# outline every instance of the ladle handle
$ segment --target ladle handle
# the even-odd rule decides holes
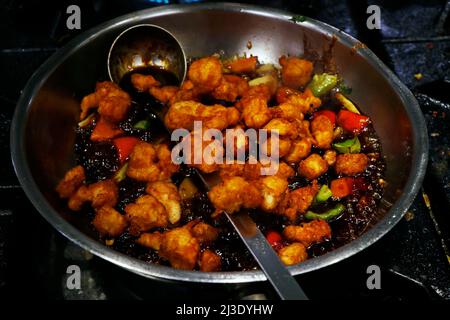
[[[308,298],[293,276],[290,273],[288,269],[284,266],[275,252],[259,229],[246,212],[240,212],[232,215],[226,214],[228,218],[235,228],[245,244],[251,253],[282,300],[308,300]]]

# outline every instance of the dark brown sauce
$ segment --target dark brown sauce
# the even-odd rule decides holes
[[[345,213],[330,223],[332,230],[332,240],[311,246],[308,250],[310,257],[319,256],[352,241],[363,233],[371,224],[376,217],[377,207],[384,191],[378,181],[384,176],[385,162],[382,156],[381,144],[371,124],[359,136],[362,152],[374,154],[370,157],[370,164],[365,172],[359,175],[364,191],[360,191],[341,201],[347,208]],[[200,192],[192,199],[182,203],[182,216],[178,226],[193,220],[200,220],[212,225],[220,230],[219,238],[211,245],[204,245],[201,249],[210,248],[222,257],[222,271],[235,271],[255,269],[257,265],[234,229],[224,215],[216,219],[211,218],[214,209],[194,170],[182,165],[180,170],[172,176],[172,181],[178,186],[185,177],[190,177],[199,188]],[[125,134],[137,137],[145,141],[170,143],[170,137],[158,115],[164,109],[163,105],[147,93],[137,92],[131,84],[131,75],[135,72],[152,75],[159,81],[166,85],[178,85],[178,79],[164,70],[153,68],[148,68],[135,71],[126,75],[119,85],[131,95],[133,103],[129,116],[119,124]],[[94,143],[89,138],[94,124],[78,129],[75,150],[77,162],[85,168],[89,183],[112,177],[119,166],[115,148],[112,143]],[[126,232],[114,240],[112,247],[116,250],[147,262],[169,265],[167,261],[160,258],[156,252],[135,244],[136,238]],[[127,178],[119,184],[119,202],[115,208],[124,215],[124,207],[145,193],[145,184]],[[284,217],[259,211],[254,209],[249,213],[264,234],[271,230],[281,232],[288,223]],[[294,189],[308,185],[309,181],[297,175],[289,179],[289,188]],[[338,177],[332,168],[318,180],[320,184],[326,183]],[[339,110],[337,104],[331,99],[324,99],[325,104],[321,109]],[[135,129],[133,125],[142,120],[149,120],[150,126],[148,130]],[[324,204],[313,209],[319,212],[323,211],[335,205],[336,201],[330,200]],[[228,104],[206,97],[204,102]],[[93,217],[93,209],[84,208],[88,216]],[[323,150],[312,150],[322,155]],[[154,230],[165,231],[159,228]]]

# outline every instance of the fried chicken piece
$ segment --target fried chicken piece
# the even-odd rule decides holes
[[[160,232],[156,231],[157,232],[149,233],[142,233],[136,241],[136,243],[140,245],[156,251],[159,251],[161,245],[162,239],[162,235]]]
[[[262,197],[259,190],[255,184],[247,181],[241,177],[232,177],[230,178],[226,178],[219,184],[213,187],[208,193],[208,197],[216,209],[215,215],[219,214],[224,211],[230,214],[239,211],[241,207],[248,208],[257,208],[262,202]]]
[[[270,212],[276,209],[288,187],[288,182],[287,180],[277,176],[267,176],[260,179],[261,191],[262,196],[263,200],[261,207],[264,211]]]
[[[222,79],[222,65],[221,61],[217,58],[212,56],[202,58],[195,61],[190,65],[188,72],[188,77],[199,90],[203,93],[211,92],[213,90],[219,85]]]
[[[312,145],[310,141],[310,139],[304,138],[298,140],[294,140],[291,145],[291,147],[288,153],[284,156],[284,160],[288,162],[289,163],[297,163],[308,156],[310,154]]]
[[[191,133],[184,137],[181,143],[184,147],[183,152],[184,163],[192,167],[196,168],[205,173],[211,173],[218,170],[220,161],[223,161],[224,150],[222,141],[216,140],[208,141],[203,139],[202,130],[193,130]]]
[[[212,95],[215,99],[228,101],[232,102],[236,100],[238,97],[242,97],[249,88],[248,84],[246,80],[238,76],[234,75],[224,75],[222,79],[220,84],[213,90]]]
[[[170,179],[173,174],[179,170],[179,165],[173,162],[172,157],[171,151],[167,144],[159,144],[155,146],[156,152],[156,156],[158,160],[157,165],[160,171],[158,180],[165,180]]]
[[[353,176],[360,173],[364,172],[369,162],[368,157],[362,153],[357,154],[339,154],[336,159],[335,167],[336,173],[349,176]]]
[[[230,62],[226,67],[227,68],[233,73],[250,73],[255,72],[257,63],[258,63],[258,59],[256,56],[253,56],[249,57],[239,58]]]
[[[259,145],[262,153],[269,157],[272,156],[273,152],[278,148],[278,157],[282,157],[286,156],[289,152],[291,148],[292,143],[291,140],[287,139],[280,138],[274,139],[276,138],[268,137],[263,143],[261,140]]]
[[[193,130],[194,126],[194,121],[202,121],[203,129],[214,128],[220,130],[222,130],[232,125],[234,125],[240,120],[240,113],[236,108],[232,107],[228,108],[218,104],[211,106],[207,106],[195,101],[180,101],[171,105],[165,116],[164,121],[167,127],[172,130],[179,128],[184,128],[188,130]]]
[[[143,232],[155,227],[166,227],[168,224],[168,218],[167,213],[163,205],[154,197],[150,195],[142,195],[133,203],[128,204],[124,209],[126,213],[126,217],[130,224],[129,229],[130,234],[134,235],[138,235]]]
[[[150,87],[149,91],[152,96],[156,99],[165,104],[169,102],[170,100],[174,98],[179,90],[178,87],[174,86],[165,86],[161,87]]]
[[[308,186],[302,187],[292,191],[289,191],[282,200],[277,210],[278,213],[287,217],[292,221],[296,220],[299,214],[304,214],[311,205],[319,189],[318,183],[315,179],[312,184]]]
[[[300,162],[298,169],[299,174],[305,177],[310,180],[316,179],[328,171],[328,164],[320,155],[316,154],[312,154]]]
[[[84,169],[81,165],[77,165],[79,166],[74,167],[67,172],[64,177],[59,183],[56,188],[57,193],[59,194],[60,198],[68,198],[84,183],[85,179],[85,173]]]
[[[112,122],[117,122],[123,120],[131,105],[131,97],[117,85],[108,81],[97,83],[95,92],[88,95],[83,98],[81,104],[81,109],[80,120],[83,120],[87,116],[90,109],[97,107],[100,115]]]
[[[113,180],[107,179],[92,184],[88,186],[81,186],[69,199],[68,205],[71,210],[78,211],[82,208],[83,204],[87,202],[91,202],[92,207],[96,209],[104,206],[108,206],[113,207],[117,204],[118,198],[118,189]]]
[[[169,105],[171,105],[177,102],[184,101],[198,101],[201,94],[200,90],[194,86],[194,83],[190,80],[185,80],[182,84],[180,88],[175,94],[174,96],[169,99]]]
[[[292,121],[301,121],[305,118],[300,108],[296,105],[289,102],[285,102],[272,109],[271,110],[274,118],[283,118]]]
[[[276,118],[271,120],[270,121],[270,122],[265,125],[263,129],[269,130],[267,131],[278,130],[279,137],[284,137],[292,139],[295,139],[298,135],[298,128],[295,122],[290,121],[282,118]]]
[[[247,134],[245,127],[239,125],[235,126],[235,127],[227,129],[225,134],[223,143],[225,152],[234,152],[230,155],[227,155],[227,159],[236,159],[239,154],[245,155],[245,153],[249,147],[250,138],[256,142],[256,133],[254,138],[249,134]]]
[[[159,168],[156,163],[157,161],[157,156],[156,151],[152,144],[144,142],[138,142],[130,155],[130,158],[126,174],[131,178],[140,181],[155,181],[159,180],[160,172]]]
[[[331,237],[331,229],[328,223],[324,220],[314,220],[307,223],[303,223],[298,226],[288,226],[283,230],[283,234],[286,239],[290,241],[296,241],[302,243],[305,247],[309,247],[311,245],[315,243],[319,243]]]
[[[199,222],[192,227],[191,231],[192,235],[198,239],[199,243],[209,243],[215,241],[218,237],[219,233],[217,229],[204,222]]]
[[[263,176],[264,171],[263,173],[262,169],[267,167],[270,165],[262,165],[261,162],[252,163],[237,161],[237,160],[230,164],[224,164],[220,165],[220,175],[222,179],[227,177],[240,176],[248,180],[256,180]],[[286,179],[295,174],[294,170],[286,163],[282,161],[278,163],[278,169],[273,175],[281,178]]]
[[[288,57],[282,56],[279,60],[279,62],[282,67],[281,73],[283,84],[289,87],[297,89],[297,88],[305,86],[310,80],[312,75],[313,69],[313,63],[307,60],[294,57]]]
[[[265,100],[266,102],[270,100],[273,94],[272,89],[272,87],[266,84],[258,84],[260,85],[250,86],[248,90],[245,94],[243,98],[244,99],[255,97],[259,97]]]
[[[81,209],[85,203],[89,201],[90,197],[89,189],[87,185],[82,185],[71,195],[68,201],[68,208],[74,211],[78,211],[81,210]]]
[[[282,178],[286,179],[294,175],[295,173],[293,168],[286,163],[282,161],[279,164],[278,173],[277,171],[276,175]]]
[[[244,176],[245,162],[243,161],[233,160],[233,162],[231,163],[224,163],[219,165],[219,174],[222,180],[229,177],[240,176]]]
[[[311,122],[311,131],[316,143],[315,144],[318,148],[323,149],[329,149],[334,138],[334,128],[333,124],[328,117],[323,115],[318,115],[320,116],[315,116]]]
[[[294,243],[288,245],[284,247],[278,251],[278,255],[280,259],[284,264],[288,266],[297,264],[306,260],[307,260],[308,256],[306,249],[306,248],[302,243],[298,242],[294,242]]]
[[[125,98],[121,96],[109,96],[100,100],[98,108],[98,113],[103,117],[114,123],[122,121],[126,116],[130,108],[131,104],[131,100],[129,97]]]
[[[326,150],[323,156],[323,158],[327,163],[330,166],[334,166],[335,162],[336,164],[336,159],[337,155],[336,151],[332,150]]]
[[[129,224],[125,217],[113,208],[109,206],[104,206],[97,210],[96,214],[92,222],[93,225],[99,233],[103,236],[113,237],[117,237],[121,235]]]
[[[260,128],[264,126],[272,117],[271,112],[267,104],[267,100],[263,97],[259,96],[252,96],[241,100],[240,105],[242,109],[242,116],[247,127],[254,128]]]
[[[119,135],[123,134],[123,131],[113,123],[108,120],[107,120],[102,116],[100,116],[91,134],[90,139],[93,141],[97,142],[109,140]]]
[[[133,73],[131,77],[131,82],[134,88],[139,91],[142,92],[147,91],[151,88],[160,86],[160,82],[156,80],[153,76],[149,75],[145,75],[137,73]]]
[[[319,98],[315,97],[310,89],[306,89],[302,92],[292,89],[284,87],[280,87],[277,91],[276,97],[278,104],[289,103],[295,106],[300,112],[304,114],[312,111],[316,109],[320,106],[322,102]]]
[[[152,182],[160,180],[166,180],[170,178],[172,174],[178,170],[179,166],[172,162],[171,152],[166,144],[162,144],[154,146],[152,144],[144,142],[138,142],[131,153],[126,175],[131,178],[140,181]]]
[[[172,182],[168,181],[157,181],[148,183],[146,188],[146,192],[156,198],[164,207],[167,213],[169,222],[173,224],[177,223],[180,219],[181,215],[181,199],[176,186]]]
[[[167,259],[171,263],[172,267],[179,269],[191,270],[195,267],[200,250],[200,246],[198,240],[192,235],[188,226],[184,226],[182,227],[173,229],[163,233],[161,243],[158,254],[163,258]]]
[[[221,258],[219,255],[208,249],[204,251],[201,254],[199,262],[200,271],[207,272],[209,272],[220,271],[221,267]]]

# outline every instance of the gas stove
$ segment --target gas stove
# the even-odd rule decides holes
[[[405,217],[386,236],[363,252],[330,267],[297,277],[305,291],[312,300],[337,296],[344,298],[369,298],[389,301],[427,299],[450,299],[450,170],[449,166],[450,148],[450,1],[387,1],[273,0],[245,2],[286,10],[326,22],[358,38],[377,54],[415,94],[427,122],[430,145],[429,167],[422,188]],[[253,299],[270,298],[275,296],[268,284],[220,285],[183,284],[142,278],[91,255],[64,238],[42,218],[27,199],[16,178],[9,155],[9,128],[16,103],[27,80],[44,61],[78,33],[109,19],[137,10],[166,4],[203,2],[192,0],[157,0],[115,1],[93,0],[69,1],[49,1],[44,6],[41,1],[1,0],[0,29],[3,33],[0,48],[0,66],[3,74],[0,91],[0,162],[0,294],[9,297],[59,299],[189,299]],[[82,13],[82,30],[68,30],[66,26],[67,6],[77,3]],[[67,267],[71,265],[77,265],[82,269],[81,290],[67,289]],[[381,30],[369,30],[366,26],[368,5],[378,5],[381,9]],[[369,290],[366,283],[368,277],[367,268],[373,265],[379,266],[381,273],[381,289]]]

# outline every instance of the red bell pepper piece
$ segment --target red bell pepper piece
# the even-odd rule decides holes
[[[119,138],[113,140],[115,141],[113,141],[117,151],[120,163],[124,163],[127,159],[131,153],[135,146],[135,145],[141,140],[135,137],[121,137]]]
[[[100,117],[97,122],[95,127],[91,134],[90,139],[97,142],[102,141],[109,140],[117,136],[122,134],[124,132],[119,128],[118,128],[112,123],[102,117]]]
[[[333,125],[334,127],[336,123],[336,115],[333,111],[329,110],[319,110],[321,111],[317,111],[314,113],[314,117],[316,117],[320,115],[326,116],[331,122]]]
[[[266,236],[266,238],[270,245],[275,248],[276,247],[277,247],[281,244],[282,240],[282,238],[280,234],[278,232],[274,231],[269,231]]]
[[[368,125],[369,121],[369,117],[351,112],[347,110],[340,110],[338,116],[337,121],[338,125],[342,127],[345,130],[354,134],[358,134],[359,133]]]
[[[334,198],[343,198],[349,195],[353,192],[354,186],[354,178],[345,177],[343,178],[336,179],[331,181],[330,188]]]

